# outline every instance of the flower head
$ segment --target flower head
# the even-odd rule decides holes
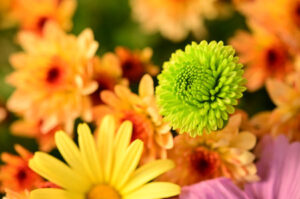
[[[260,24],[267,29],[272,32],[280,38],[292,49],[299,52],[300,47],[299,43],[300,33],[300,27],[299,29],[300,21],[300,4],[299,0],[258,0],[252,1],[248,0],[248,1],[244,0],[245,2],[240,4],[239,8],[242,12],[244,14],[250,19]]]
[[[262,146],[262,152],[260,160],[257,164],[258,172],[261,178],[261,181],[253,183],[246,184],[244,191],[232,183],[231,179],[222,178],[206,181],[190,186],[185,187],[182,189],[182,193],[179,198],[182,199],[217,199],[227,197],[225,198],[238,199],[254,199],[258,198],[263,199],[271,199],[276,198],[280,199],[293,198],[300,198],[300,192],[299,188],[300,184],[299,180],[300,176],[299,168],[300,164],[299,154],[300,146],[300,142],[289,144],[287,139],[283,136],[278,137],[275,141],[269,136],[263,137]]]
[[[242,78],[243,72],[242,65],[238,63],[238,57],[234,56],[234,49],[229,46],[224,46],[222,42],[212,42],[208,44],[205,40],[199,44],[193,43],[185,48],[185,51],[179,50],[174,53],[169,61],[164,64],[162,73],[158,77],[159,81],[159,85],[156,90],[157,100],[161,113],[174,129],[179,128],[181,133],[188,132],[192,136],[201,135],[204,130],[208,132],[222,129],[228,121],[228,115],[234,112],[234,106],[239,102],[236,100],[242,97],[242,93],[245,89],[244,84],[246,80]]]
[[[238,184],[257,180],[256,168],[253,162],[255,156],[250,151],[255,146],[256,138],[252,133],[244,131],[239,132],[242,123],[240,114],[231,117],[226,127],[219,132],[216,132],[212,134],[206,134],[193,138],[185,134],[175,137],[173,149],[168,151],[167,157],[176,163],[176,167],[162,176],[161,180],[173,182],[182,186],[193,184],[205,180],[211,179],[222,176],[225,176],[232,179]]]
[[[293,67],[291,57],[288,46],[276,35],[263,27],[259,25],[254,23],[250,23],[250,25],[252,32],[248,33],[244,31],[239,31],[235,37],[231,39],[230,43],[236,50],[241,59],[240,58],[241,62],[247,66],[245,70],[245,77],[248,81],[247,86],[250,91],[254,91],[262,87],[265,83],[267,79],[271,77],[278,79],[283,79],[286,75],[292,71]]]
[[[119,85],[115,87],[114,92],[106,90],[101,93],[102,100],[105,104],[94,108],[94,120],[101,120],[104,115],[108,114],[113,114],[119,123],[128,120],[132,122],[133,126],[133,131],[131,140],[139,139],[143,141],[145,145],[145,148],[143,153],[141,162],[142,164],[158,158],[166,158],[166,149],[169,149],[173,147],[173,138],[168,123],[164,122],[161,115],[159,115],[154,94],[153,80],[150,75],[144,75],[141,80],[139,86],[139,93],[138,95],[130,91],[127,87]]]
[[[4,0],[7,5],[6,14],[4,20],[9,20],[11,24],[14,21],[20,24],[22,30],[31,31],[38,34],[42,33],[44,26],[48,21],[55,23],[63,29],[68,31],[72,26],[71,19],[74,13],[76,6],[76,0]],[[7,26],[10,24],[3,24]]]
[[[117,47],[115,50],[116,56],[118,57],[120,66],[121,66],[123,77],[127,78],[130,82],[134,83],[138,82],[145,73],[147,73],[153,76],[153,75],[157,75],[159,71],[159,67],[155,65],[151,62],[151,58],[153,53],[151,48],[146,48],[142,50],[138,50],[132,51],[124,47]]]
[[[142,27],[148,32],[153,32],[158,31],[165,37],[174,41],[179,41],[185,38],[191,30],[198,37],[203,35],[206,31],[204,25],[204,18],[215,18],[218,14],[218,10],[215,6],[217,2],[216,0],[149,0],[132,0],[130,1],[134,18],[141,23]]]
[[[88,29],[84,31],[77,38],[73,35],[68,35],[53,23],[47,23],[44,29],[44,36],[40,37],[30,32],[20,32],[19,39],[22,46],[26,52],[16,53],[11,56],[11,63],[16,70],[7,79],[9,83],[16,87],[16,91],[12,95],[8,101],[8,108],[29,120],[42,121],[41,132],[47,132],[58,125],[63,125],[63,128],[68,132],[72,131],[74,121],[77,117],[81,117],[85,120],[91,120],[91,103],[88,95],[97,89],[97,84],[92,78],[93,69],[92,64],[92,60],[99,44],[94,40],[92,31]]]
[[[40,177],[29,168],[28,163],[31,158],[32,158],[32,154],[28,151],[22,147],[16,144],[15,149],[18,152],[19,156],[10,154],[8,153],[2,153],[1,158],[1,159],[5,164],[1,166],[0,170],[0,174],[1,188],[3,190],[8,189],[12,191],[21,192],[25,190],[30,190],[39,186],[39,184],[43,182],[42,178]]]
[[[299,122],[300,116],[300,71],[295,73],[291,74],[289,80],[285,82],[273,79],[269,79],[266,84],[267,90],[272,100],[277,107],[273,111],[263,112],[258,114],[252,119],[252,123],[257,127],[260,134],[264,134],[269,133],[273,135],[273,136],[277,136],[281,134],[285,134],[291,141],[300,141],[300,126]]]
[[[79,149],[75,144],[65,133],[61,132],[56,133],[56,143],[59,150],[68,165],[49,155],[41,152],[37,152],[29,164],[31,168],[45,178],[61,187],[61,189],[57,188],[43,188],[32,191],[30,195],[31,199],[51,198],[70,199],[80,198],[95,199],[101,198],[118,199],[139,199],[145,196],[150,199],[169,197],[177,195],[181,189],[177,185],[165,182],[148,182],[175,166],[171,160],[158,160],[136,169],[143,150],[143,143],[140,139],[130,143],[132,125],[129,121],[123,122],[115,135],[115,126],[113,117],[107,115],[103,120],[95,142],[90,130],[86,124],[80,124],[78,128],[78,133]]]
[[[123,74],[121,65],[119,59],[115,54],[111,53],[105,53],[102,57],[98,57],[96,56],[93,61],[94,68],[94,72],[93,79],[97,80],[98,86],[97,90],[93,93],[91,97],[94,105],[98,105],[102,103],[101,98],[100,100],[99,94],[104,90],[114,90],[114,87],[118,84],[125,85],[126,87],[129,83],[127,79],[123,77]]]

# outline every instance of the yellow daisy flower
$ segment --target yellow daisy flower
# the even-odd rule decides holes
[[[140,159],[143,149],[143,142],[140,140],[136,140],[130,144],[132,125],[129,121],[124,121],[115,135],[115,125],[113,116],[106,116],[103,120],[101,125],[95,142],[90,130],[86,124],[80,124],[78,127],[78,136],[79,149],[75,144],[64,132],[57,132],[55,137],[57,146],[61,154],[68,165],[53,157],[42,152],[37,152],[29,164],[32,169],[43,177],[61,187],[61,189],[55,188],[50,188],[38,189],[31,192],[30,199],[51,199],[55,198],[64,199],[97,199],[101,198],[106,199],[153,199],[164,198],[179,195],[180,189],[178,185],[165,182],[149,182],[161,174],[173,168],[175,164],[169,160],[158,160],[143,166],[136,169]]]
[[[31,32],[20,32],[19,39],[21,45],[25,51],[18,53],[12,55],[10,59],[11,63],[15,70],[7,79],[10,84],[16,87],[16,91],[12,95],[8,101],[8,109],[19,114],[27,119],[38,121],[43,121],[41,128],[42,132],[46,133],[58,125],[63,125],[67,132],[71,132],[73,127],[73,122],[77,117],[81,117],[88,122],[91,118],[91,101],[88,95],[97,90],[97,83],[92,79],[93,71],[93,61],[94,55],[98,47],[98,43],[94,40],[92,31],[89,29],[84,30],[79,36],[69,35],[62,31],[56,24],[50,22],[45,25],[43,38]]]
[[[166,150],[173,147],[173,138],[170,131],[171,127],[165,122],[164,122],[162,117],[159,113],[154,94],[154,84],[150,75],[144,75],[141,80],[139,86],[139,93],[138,95],[130,91],[128,87],[120,85],[115,86],[114,92],[106,90],[101,92],[101,98],[105,105],[101,105],[94,108],[94,119],[100,121],[105,114],[113,114],[119,123],[123,121],[128,120],[133,123],[133,131],[131,140],[139,139],[143,141],[145,145],[145,148],[142,157],[142,164],[151,161],[155,159],[166,158]]]

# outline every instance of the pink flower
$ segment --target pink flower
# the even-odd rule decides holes
[[[220,178],[203,182],[189,186],[183,187],[180,199],[228,199],[226,198],[235,199],[254,199],[258,198],[263,199],[284,199],[288,198],[293,199],[300,198],[300,158],[299,154],[300,150],[300,142],[295,142],[289,145],[287,138],[284,136],[280,136],[275,140],[269,136],[265,136],[261,142],[262,150],[261,157],[257,164],[258,174],[261,178],[261,181],[253,183],[246,184],[244,190],[242,190],[235,185],[230,179],[224,178]]]

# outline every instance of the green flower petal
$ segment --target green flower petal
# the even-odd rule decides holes
[[[247,81],[242,77],[243,73],[243,65],[238,62],[239,58],[234,56],[235,52],[231,46],[224,46],[222,42],[209,42],[203,41],[199,44],[194,42],[190,45],[186,46],[185,51],[179,50],[172,54],[170,61],[164,63],[163,69],[162,73],[158,76],[159,84],[156,90],[157,101],[161,113],[174,129],[180,129],[180,133],[187,132],[192,136],[201,135],[204,131],[208,133],[224,128],[228,120],[228,114],[234,113],[234,105],[237,105],[238,99],[242,97],[243,93],[247,88],[243,86]]]

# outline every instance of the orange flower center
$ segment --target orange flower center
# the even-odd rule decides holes
[[[52,86],[56,86],[55,87],[61,84],[64,78],[66,72],[65,69],[67,64],[62,60],[58,57],[53,57],[49,67],[46,72],[45,80],[48,85],[52,87]]]
[[[59,67],[55,66],[54,66],[51,68],[50,69],[47,74],[47,82],[52,83],[50,84],[55,83],[59,80],[60,75],[60,71]]]
[[[284,68],[286,60],[286,55],[284,51],[277,47],[272,47],[267,50],[266,49],[265,58],[267,67],[276,70],[280,70]]]
[[[123,76],[134,82],[140,81],[139,80],[144,73],[143,65],[142,64],[139,60],[132,57],[128,59],[123,62],[122,61],[121,67],[122,65]]]
[[[211,151],[208,150],[202,147],[198,147],[193,153],[190,158],[191,164],[193,167],[197,172],[197,173],[203,177],[207,177],[215,173],[219,167],[220,165],[220,159],[218,153]]]
[[[121,199],[121,197],[117,191],[115,189],[108,185],[95,185],[88,193],[86,199]]]
[[[293,7],[293,10],[291,11],[292,17],[297,26],[300,26],[300,3],[299,1],[295,3]]]
[[[16,176],[18,180],[18,181],[23,182],[24,182],[24,181],[27,177],[27,173],[25,169],[21,168],[20,171],[19,169],[16,175]]]
[[[49,19],[49,18],[45,16],[41,16],[37,21],[36,26],[38,27],[36,27],[39,32],[42,32],[44,26]]]

